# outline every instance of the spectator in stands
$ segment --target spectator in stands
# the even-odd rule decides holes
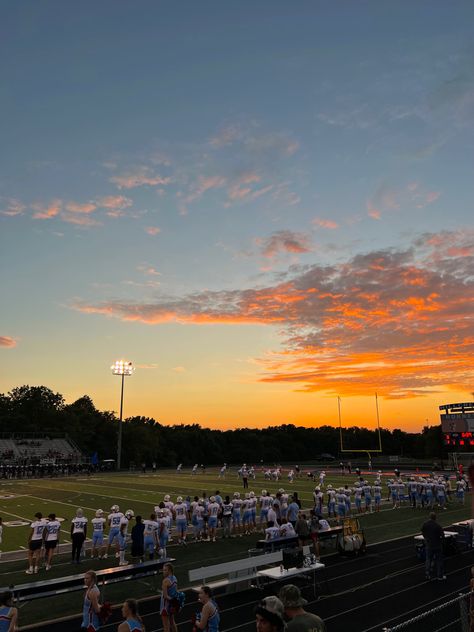
[[[122,616],[124,617],[125,621],[120,624],[117,629],[117,632],[145,632],[145,627],[138,611],[138,602],[134,599],[126,599],[122,607]]]
[[[313,543],[314,551],[318,562],[320,558],[319,535],[319,531],[321,530],[320,520],[316,512],[312,509],[310,512],[310,519],[308,523],[309,531],[309,535]]]
[[[84,574],[84,582],[86,589],[83,608],[83,618],[81,628],[84,632],[96,632],[100,626],[100,621],[99,617],[100,607],[99,601],[100,593],[97,583],[97,574],[91,570]]]
[[[310,630],[312,632],[326,632],[326,627],[322,619],[316,615],[305,611],[302,607],[307,604],[306,600],[302,598],[300,590],[296,585],[288,584],[280,588],[279,597],[284,607],[285,616],[290,620],[287,624],[287,632],[306,632]]]
[[[13,594],[9,591],[0,594],[0,628],[1,632],[16,632],[18,620],[18,611],[16,607],[13,607]]]
[[[428,580],[432,578],[432,569],[436,574],[436,579],[440,580],[446,580],[446,576],[444,572],[443,545],[444,537],[444,532],[442,528],[436,520],[437,516],[434,512],[430,512],[430,519],[423,524],[421,529],[425,542],[426,559],[425,568],[425,575]]]
[[[198,613],[193,621],[195,630],[203,630],[207,632],[218,632],[219,630],[220,617],[217,605],[213,598],[212,589],[208,586],[202,586],[198,594],[198,598],[202,605],[202,609],[200,613]]]
[[[296,533],[298,537],[299,545],[301,548],[306,544],[310,537],[309,526],[306,514],[300,513],[297,520],[295,528]]]
[[[256,623],[256,632],[283,632],[286,628],[284,620],[284,608],[282,602],[276,596],[268,596],[261,601],[255,609]]]
[[[160,603],[160,613],[163,624],[164,632],[177,632],[177,628],[175,620],[175,609],[173,605],[173,601],[178,595],[177,579],[174,573],[173,567],[169,562],[163,565],[163,572],[162,593]]]

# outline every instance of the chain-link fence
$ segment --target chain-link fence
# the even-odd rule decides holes
[[[434,608],[428,610],[414,617],[392,627],[387,627],[383,628],[383,632],[469,632],[474,632],[474,620],[471,628],[470,617],[470,606],[473,593],[464,593]]]

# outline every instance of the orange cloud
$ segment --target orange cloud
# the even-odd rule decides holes
[[[62,204],[62,200],[54,200],[48,206],[44,206],[38,203],[32,205],[33,210],[37,211],[33,215],[33,219],[51,219],[57,216],[61,212]]]
[[[474,350],[474,256],[468,254],[474,236],[466,232],[426,235],[418,239],[406,250],[387,250],[358,255],[339,264],[330,266],[316,265],[290,269],[286,280],[258,288],[198,293],[180,298],[163,297],[152,303],[110,301],[98,304],[78,303],[73,307],[87,313],[97,313],[126,320],[134,320],[152,325],[169,322],[188,324],[248,324],[277,325],[284,339],[283,350],[260,358],[262,381],[293,383],[303,390],[342,394],[363,395],[376,391],[389,398],[419,397],[444,389],[467,390],[472,384],[472,357]],[[448,255],[456,247],[462,252],[462,256]],[[273,249],[287,242],[279,239]]]
[[[17,341],[13,338],[8,336],[0,336],[0,347],[11,348],[15,347],[17,345]]]
[[[148,234],[152,236],[154,236],[160,233],[161,231],[162,230],[158,227],[154,226],[150,226],[145,229]]]
[[[87,214],[91,213],[96,210],[97,207],[95,203],[91,201],[91,202],[82,203],[72,202],[68,202],[65,207],[68,212],[73,213],[80,213]]]

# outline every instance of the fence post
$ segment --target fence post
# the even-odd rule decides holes
[[[470,632],[469,611],[467,597],[471,598],[471,594],[468,595],[460,593],[459,595],[460,599],[459,604],[460,611],[461,629],[462,632]]]

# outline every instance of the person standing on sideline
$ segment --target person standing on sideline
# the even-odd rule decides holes
[[[175,609],[173,606],[173,600],[176,599],[178,593],[177,580],[172,565],[168,563],[163,565],[163,572],[162,593],[160,601],[160,614],[162,619],[164,632],[177,632],[177,628],[175,620]]]
[[[213,599],[211,588],[208,586],[202,586],[198,594],[198,598],[202,605],[202,609],[193,622],[195,630],[202,630],[206,632],[219,632],[220,617],[218,608],[216,603]]]
[[[87,525],[88,519],[84,516],[82,508],[78,508],[76,512],[76,517],[72,519],[70,532],[72,541],[72,563],[79,564],[83,545],[87,534]]]
[[[97,574],[91,570],[85,573],[84,578],[84,582],[86,589],[83,608],[83,618],[81,626],[81,630],[84,632],[96,632],[100,626],[100,621],[99,617],[100,607],[99,601],[100,593],[97,583]]]
[[[296,585],[288,584],[280,588],[279,597],[284,607],[285,614],[289,621],[286,628],[287,632],[299,632],[303,631],[320,632],[326,632],[326,627],[322,619],[316,615],[303,610],[303,606],[307,604],[306,600],[302,598],[300,590]]]
[[[122,615],[125,620],[117,627],[117,632],[145,632],[145,627],[138,611],[138,602],[134,599],[126,599],[121,609]]]
[[[9,591],[0,594],[0,632],[16,632],[18,629],[17,625],[18,621],[18,612],[17,608],[12,606],[13,602],[13,594]]]
[[[426,560],[425,571],[425,575],[428,580],[432,578],[432,570],[435,572],[437,580],[446,580],[446,576],[444,573],[443,546],[444,536],[444,532],[442,528],[436,520],[436,513],[430,512],[430,519],[423,524],[421,529],[425,542]]]
[[[49,520],[46,524],[44,531],[45,561],[45,568],[48,572],[51,568],[52,557],[59,542],[59,536],[61,524],[56,518],[56,514],[52,513],[48,515]]]
[[[144,560],[144,538],[145,526],[141,516],[137,515],[135,518],[136,523],[133,527],[131,531],[131,554],[133,558],[139,558],[140,562]]]
[[[29,574],[38,573],[39,563],[43,541],[43,535],[46,524],[46,520],[43,517],[41,512],[37,512],[35,515],[35,520],[31,524],[31,528],[28,541],[28,556],[29,566],[25,573]]]

